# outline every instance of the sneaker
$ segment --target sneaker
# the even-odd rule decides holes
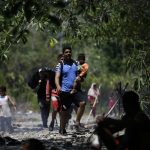
[[[60,128],[59,132],[60,134],[66,136],[67,134],[66,129],[61,130]]]
[[[54,122],[51,122],[49,127],[49,131],[53,131],[54,127]]]

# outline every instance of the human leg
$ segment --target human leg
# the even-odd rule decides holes
[[[1,116],[0,119],[1,131],[5,131],[5,120],[3,116]]]
[[[51,97],[51,105],[53,110],[52,113],[52,118],[49,128],[50,131],[53,131],[54,126],[56,118],[57,112],[61,111],[60,110],[60,104],[59,95],[58,97],[57,93],[54,93],[55,91],[51,94],[53,94]]]
[[[73,98],[72,94],[71,94],[67,92],[62,92],[60,95],[61,105],[60,120],[60,134],[66,134],[66,130],[65,130],[67,122],[68,122],[69,110],[72,103]]]
[[[47,128],[47,124],[49,113],[50,108],[50,104],[48,103],[41,103],[40,107],[41,113],[41,117],[44,129],[45,128]]]
[[[8,131],[9,132],[13,132],[13,128],[11,122],[12,122],[12,118],[11,117],[7,117],[5,118],[6,120],[6,124]]]
[[[74,99],[75,97],[75,103],[77,103],[78,108],[77,109],[76,124],[77,128],[78,127],[80,126],[80,122],[84,113],[85,108],[86,104],[86,101],[87,97],[85,93],[81,91],[76,93]]]
[[[62,135],[66,134],[66,124],[68,120],[68,113],[69,115],[68,110],[64,111],[63,110],[60,114],[60,132],[59,130],[60,134],[64,134]]]
[[[79,108],[77,110],[76,123],[79,124],[80,124],[80,121],[84,113],[86,103],[84,102],[80,102],[79,104]]]
[[[57,113],[57,111],[53,110],[52,114],[52,118],[49,128],[50,131],[53,131],[55,121]]]
[[[93,107],[92,108],[92,114],[95,119],[96,113],[96,106],[95,106]]]

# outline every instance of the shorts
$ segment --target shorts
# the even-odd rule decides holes
[[[60,111],[60,101],[58,96],[51,96],[51,101],[52,109],[55,111]]]
[[[87,98],[87,93],[82,91],[78,91],[78,92],[74,94],[74,98],[77,104],[78,103],[79,104],[81,102],[85,102],[86,104]]]
[[[62,111],[66,111],[66,110],[70,109],[72,103],[73,104],[74,103],[78,108],[79,106],[79,105],[75,100],[74,95],[76,94],[70,94],[70,92],[63,92],[63,90],[60,94],[61,109]]]

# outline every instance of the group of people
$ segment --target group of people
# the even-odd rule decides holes
[[[39,79],[38,84],[35,88],[38,96],[38,100],[41,111],[41,116],[43,124],[43,127],[47,128],[48,127],[47,123],[49,114],[50,107],[50,103],[51,101],[53,111],[52,114],[52,119],[49,128],[52,131],[54,127],[54,123],[56,118],[56,114],[59,113],[60,119],[60,128],[59,133],[64,135],[67,134],[66,129],[66,124],[68,123],[69,115],[69,111],[73,104],[77,107],[76,112],[76,119],[74,125],[76,129],[82,128],[81,127],[80,121],[83,115],[85,108],[86,103],[86,99],[87,99],[85,94],[82,90],[81,88],[81,84],[84,80],[87,74],[88,69],[88,65],[85,61],[85,54],[82,54],[84,53],[78,55],[78,61],[73,60],[72,57],[72,50],[70,46],[67,45],[63,47],[63,49],[62,54],[58,54],[58,63],[54,71],[56,75],[50,75],[53,73],[48,73],[43,69],[39,69]]]
[[[39,104],[42,122],[43,128],[48,128],[48,119],[50,112],[50,106],[52,106],[52,112],[51,121],[49,127],[49,131],[53,131],[57,113],[59,114],[60,120],[60,131],[59,129],[60,134],[66,134],[66,125],[69,121],[71,115],[71,111],[73,107],[76,112],[76,119],[74,125],[74,127],[78,130],[82,128],[83,130],[83,127],[80,122],[84,112],[87,98],[87,94],[81,90],[81,83],[86,79],[88,69],[88,65],[85,61],[85,54],[83,53],[79,54],[77,61],[72,59],[72,48],[67,45],[63,47],[62,54],[59,54],[57,58],[58,62],[54,70],[48,70],[46,67],[38,69],[37,76],[33,76],[34,80],[30,83],[32,87],[37,94],[38,104]],[[11,120],[11,114],[9,106],[9,102],[13,105],[16,110],[16,104],[10,97],[6,95],[6,87],[1,85],[0,90],[0,116],[1,130],[4,131],[5,125],[6,123],[10,131],[12,131]],[[96,109],[94,103],[97,96],[99,96],[99,91],[98,91],[95,83],[93,83],[88,93],[88,99],[91,107],[93,111],[93,117],[95,117]]]
[[[62,135],[67,135],[66,126],[68,122],[69,116],[69,111],[73,105],[76,107],[76,118],[74,126],[78,130],[82,128],[81,124],[80,122],[84,112],[87,98],[89,102],[92,110],[93,118],[96,114],[96,104],[98,97],[100,94],[96,84],[94,82],[88,92],[88,98],[81,88],[81,85],[85,78],[87,74],[88,69],[88,65],[85,61],[85,54],[79,54],[78,58],[78,62],[72,59],[72,48],[68,45],[63,47],[62,53],[58,57],[58,63],[54,71],[50,70],[48,71],[44,68],[38,69],[38,83],[34,88],[37,93],[38,101],[40,108],[41,112],[41,116],[44,128],[48,128],[48,120],[50,108],[50,102],[53,109],[51,122],[49,126],[49,130],[53,130],[56,117],[57,113],[59,113],[60,121],[60,126],[59,133]],[[133,91],[125,91],[121,98],[122,98],[122,101],[125,114],[122,119],[118,120],[103,116],[97,117],[97,125],[96,132],[100,140],[102,140],[108,149],[113,150],[126,150],[124,149],[133,150],[148,150],[150,147],[149,143],[143,144],[150,139],[150,121],[148,117],[143,112],[140,107],[139,97],[137,93]],[[0,117],[1,129],[4,130],[6,123],[9,130],[13,129],[12,128],[11,123],[11,116],[10,109],[8,105],[8,100],[16,109],[16,104],[6,93],[6,87],[2,86],[0,88]],[[112,134],[124,129],[126,133],[119,139],[118,143]],[[109,104],[111,109],[115,103],[110,96],[110,100]]]

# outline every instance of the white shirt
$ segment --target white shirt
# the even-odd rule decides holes
[[[11,113],[8,102],[9,101],[8,98],[9,100],[8,96],[0,96],[0,116],[7,117],[11,117]]]

